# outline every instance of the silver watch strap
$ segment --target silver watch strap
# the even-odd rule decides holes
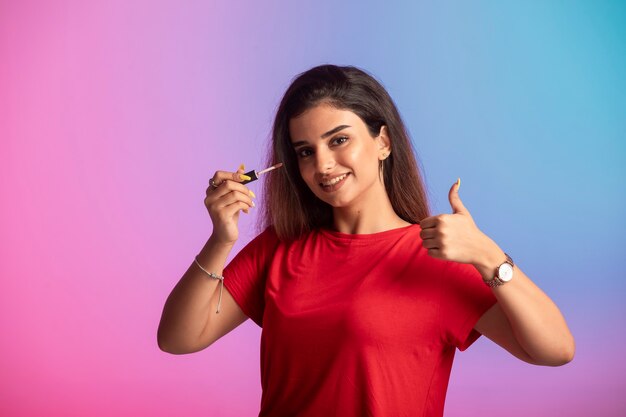
[[[497,272],[499,269],[500,265],[496,268],[496,272],[491,280],[484,280],[485,284],[491,288],[492,288],[505,284],[506,282],[500,279]],[[511,257],[506,253],[505,252],[506,259],[504,263],[508,263],[509,264],[513,267],[515,265]]]

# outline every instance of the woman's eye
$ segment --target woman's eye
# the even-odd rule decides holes
[[[308,149],[303,149],[297,152],[297,156],[300,158],[304,158],[311,155],[311,151]]]
[[[348,137],[344,136],[341,136],[334,139],[333,142],[339,145],[340,145],[344,143],[348,140]]]

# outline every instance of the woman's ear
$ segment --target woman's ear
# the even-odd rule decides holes
[[[379,149],[379,159],[382,160],[386,159],[390,155],[391,151],[391,143],[390,139],[388,135],[388,131],[387,126],[383,125],[377,138],[376,139],[378,143]]]

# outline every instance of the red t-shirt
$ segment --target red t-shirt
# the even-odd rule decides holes
[[[422,246],[419,224],[372,234],[347,234],[324,229],[316,230],[294,241],[280,242],[271,227],[267,229],[248,244],[224,269],[225,285],[245,314],[262,327],[261,346],[261,373],[262,395],[260,416],[442,416],[449,377],[456,348],[465,351],[481,334],[472,329],[478,320],[497,300],[474,266],[431,258]]]

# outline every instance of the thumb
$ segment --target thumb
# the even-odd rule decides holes
[[[239,166],[239,167],[237,171],[235,172],[241,173],[245,173],[245,167],[243,163]]]
[[[460,213],[469,213],[463,204],[459,195],[460,181],[460,177],[452,186],[449,192],[449,200],[452,210],[453,214]]]

